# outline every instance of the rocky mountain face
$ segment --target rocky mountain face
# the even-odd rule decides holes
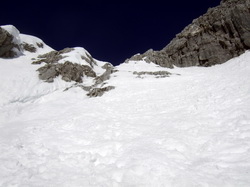
[[[159,51],[149,50],[143,54],[136,55],[127,60],[136,60],[134,61],[144,60],[148,62],[153,62],[161,66],[166,67],[173,68],[173,66],[181,67],[196,66],[205,66],[205,67],[223,63],[232,58],[238,56],[248,49],[250,49],[250,0],[222,0],[220,5],[214,8],[210,8],[206,14],[196,19],[172,40],[166,47]]]

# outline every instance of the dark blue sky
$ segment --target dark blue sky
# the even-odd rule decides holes
[[[128,1],[104,1],[100,0],[78,1],[55,1],[51,0],[50,2],[44,1],[34,1],[30,2],[26,1],[4,1],[0,13],[0,25],[8,24],[12,24],[18,28],[21,33],[33,35],[40,38],[54,49],[59,50],[68,47],[83,47],[90,52],[93,57],[99,60],[109,61],[115,65],[121,63],[126,59],[137,53],[142,53],[151,48],[155,50],[159,50],[166,46],[170,41],[177,34],[186,26],[191,23],[193,19],[198,17],[205,13],[209,7],[219,6],[220,0],[195,0],[161,1],[146,1],[142,2]]]

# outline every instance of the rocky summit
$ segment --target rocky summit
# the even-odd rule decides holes
[[[206,14],[196,19],[174,38],[166,47],[159,51],[149,50],[143,54],[138,54],[130,58],[127,62],[130,60],[144,60],[148,62],[153,62],[161,66],[172,68],[175,66],[180,67],[199,66],[203,66],[205,67],[223,63],[232,58],[241,55],[246,50],[250,48],[250,0],[222,0],[220,5],[214,8],[210,8]]]

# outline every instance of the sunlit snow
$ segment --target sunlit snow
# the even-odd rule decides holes
[[[250,185],[250,55],[250,51],[224,64],[207,68],[197,67],[168,69],[144,62],[130,62],[116,67],[117,71],[106,83],[116,88],[97,98],[89,98],[81,88],[74,88],[64,91],[71,83],[67,83],[58,78],[54,83],[45,83],[38,79],[37,66],[31,64],[29,53],[12,60],[0,59],[0,187],[16,186],[25,187],[43,187],[52,186],[73,187],[98,186],[107,187],[150,186],[154,187],[161,186],[181,187],[204,186],[219,187],[223,186],[246,187]],[[172,76],[158,79],[149,75],[142,78],[137,78],[133,71],[158,71],[161,70],[172,72]]]

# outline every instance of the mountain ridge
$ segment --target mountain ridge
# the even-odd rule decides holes
[[[165,47],[159,51],[155,51],[151,49],[142,54],[135,55],[125,61],[126,63],[130,60],[145,60],[149,62],[153,62],[161,66],[172,68],[175,66],[181,67],[198,66],[210,66],[223,63],[234,57],[238,56],[250,48],[250,0],[223,0],[219,6],[209,9],[208,12],[196,19],[180,33]]]
[[[208,68],[199,66],[166,68],[151,62],[145,58],[139,60],[132,60],[114,67],[110,63],[97,60],[82,47],[66,48],[56,52],[37,37],[22,34],[13,26],[5,26],[0,28],[0,64],[0,187],[8,187],[12,186],[23,187],[46,186],[77,187],[109,187],[140,186],[151,187],[162,186],[181,187],[185,186],[218,187],[224,186],[237,187],[249,187],[250,181],[250,115],[250,83],[250,51],[246,51],[238,57],[235,57],[223,64],[217,64]]]
[[[207,13],[194,20],[165,47],[159,51],[155,51],[151,49],[142,54],[135,55],[125,61],[125,62],[134,61],[139,61],[143,60],[147,62],[152,62],[163,67],[173,68],[175,66],[179,67],[200,66],[210,66],[223,63],[232,58],[240,55],[250,48],[250,0],[223,0],[219,6],[209,9]],[[40,79],[51,83],[55,77],[62,75],[63,80],[68,81],[82,82],[83,75],[96,77],[94,71],[92,71],[93,67],[96,63],[92,56],[85,50],[85,52],[76,52],[79,54],[75,54],[74,48],[66,48],[62,50],[56,51],[51,49],[49,53],[45,54],[40,54],[35,58],[33,58],[32,64],[36,64],[47,63],[44,67],[38,69]],[[24,42],[20,43],[19,31],[13,26],[8,27],[0,27],[0,57],[11,58],[21,56],[24,50],[34,54],[38,48],[43,48],[44,43],[35,42],[35,43]],[[61,65],[60,61],[67,62],[64,60],[67,55],[81,55],[76,59],[75,57],[72,63],[69,59],[68,65],[64,66]],[[105,81],[113,71],[114,67],[109,63],[107,63],[109,68],[107,70]],[[87,63],[83,66],[76,65],[82,60]],[[62,73],[66,71],[70,73]],[[101,82],[100,80],[96,82]]]

